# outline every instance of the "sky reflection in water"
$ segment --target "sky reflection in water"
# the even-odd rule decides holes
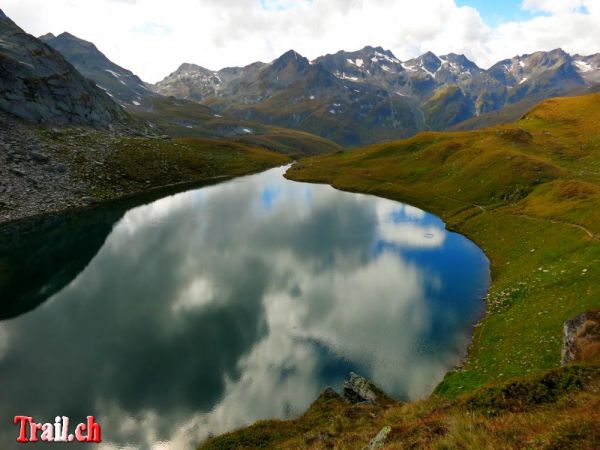
[[[472,325],[483,309],[480,299],[488,285],[488,262],[481,250],[462,236],[447,232],[439,219],[413,207],[378,198],[341,192],[327,186],[285,181],[282,168],[169,197],[128,211],[116,225],[95,258],[68,286],[30,313],[0,323],[0,409],[3,418],[25,413],[48,422],[57,414],[80,418],[94,413],[103,428],[104,448],[181,448],[192,447],[211,433],[220,433],[261,418],[293,416],[302,412],[328,384],[337,388],[350,370],[360,372],[397,397],[412,399],[428,394],[464,353]],[[18,431],[5,420],[0,432],[0,446],[13,444]]]

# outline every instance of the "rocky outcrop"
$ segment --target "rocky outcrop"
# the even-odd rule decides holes
[[[384,447],[387,436],[391,431],[391,426],[385,426],[370,442],[367,448],[369,450],[376,450],[381,449]]]
[[[353,372],[350,372],[350,378],[343,383],[343,397],[352,403],[361,403],[363,402],[375,404],[380,404],[389,402],[391,399],[371,382],[365,378]]]
[[[25,120],[38,123],[66,124],[71,123],[105,127],[113,122],[126,120],[127,116],[121,108],[93,83],[85,78],[55,50],[34,37],[26,33],[0,11],[0,110]]]
[[[600,310],[596,310],[583,313],[565,322],[563,332],[563,346],[561,364],[566,364],[572,361],[590,361],[600,358]]]

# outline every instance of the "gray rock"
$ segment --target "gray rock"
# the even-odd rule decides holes
[[[89,197],[84,197],[82,198],[82,202],[87,205],[91,205],[99,203],[100,200],[94,197],[88,196]]]
[[[38,163],[46,163],[49,161],[49,157],[47,155],[37,152],[33,151],[29,153],[32,160]]]
[[[346,399],[352,403],[359,403],[364,402],[376,404],[388,401],[389,399],[386,395],[371,382],[365,378],[360,376],[353,372],[350,373],[350,378],[343,383],[343,394]]]
[[[600,310],[585,312],[565,322],[563,330],[563,346],[561,358],[561,364],[566,364],[572,361],[588,361],[600,357]]]
[[[15,175],[20,177],[24,177],[26,174],[22,169],[14,168],[10,168],[9,171]]]
[[[390,432],[391,431],[391,427],[389,426],[385,426],[370,442],[367,448],[369,450],[377,450],[383,448],[387,436]]]

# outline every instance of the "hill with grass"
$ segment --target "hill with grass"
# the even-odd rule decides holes
[[[389,405],[349,404],[332,394],[320,397],[303,416],[294,421],[268,421],[207,441],[202,448],[237,448],[244,445],[255,448],[366,448],[379,431],[387,431],[386,448],[534,448],[595,449],[600,445],[600,382],[598,354],[587,362],[561,367],[564,321],[586,311],[600,309],[600,127],[600,94],[545,100],[516,123],[476,131],[447,133],[426,132],[409,139],[300,160],[285,175],[297,181],[328,183],[339,189],[376,195],[412,204],[440,215],[450,228],[468,236],[482,248],[491,260],[492,284],[486,298],[486,315],[475,328],[465,361],[447,375],[428,399],[408,404],[397,403]]]

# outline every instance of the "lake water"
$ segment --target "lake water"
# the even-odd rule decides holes
[[[59,415],[70,416],[73,423],[93,414],[102,427],[103,448],[191,448],[210,434],[221,433],[262,418],[297,416],[329,385],[337,389],[351,370],[367,377],[398,399],[414,399],[428,394],[464,354],[474,323],[480,318],[489,281],[489,263],[482,251],[465,237],[446,231],[441,219],[414,207],[376,197],[340,192],[328,186],[292,182],[283,178],[284,167],[177,194],[138,207],[124,201],[87,211],[28,222],[0,230],[0,448],[13,448],[18,430],[12,423],[13,415],[24,414],[47,423]]]

